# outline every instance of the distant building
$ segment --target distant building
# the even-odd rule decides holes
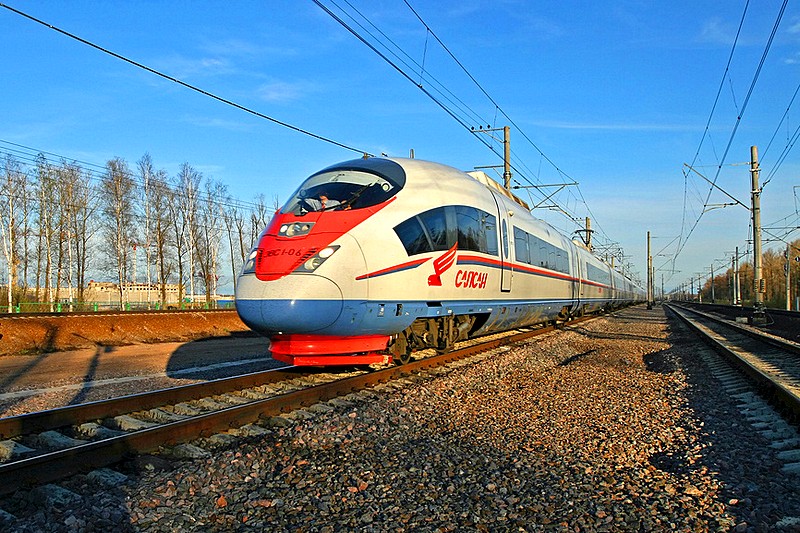
[[[123,285],[123,298],[127,303],[136,304],[154,304],[160,301],[161,289],[160,284],[154,284],[128,282]],[[92,280],[87,284],[84,294],[84,299],[88,302],[96,302],[101,304],[119,302],[119,287],[117,283],[109,282],[100,282]],[[165,305],[179,304],[179,291],[181,286],[177,284],[165,284]],[[69,289],[62,288],[59,295],[60,300],[69,300]]]

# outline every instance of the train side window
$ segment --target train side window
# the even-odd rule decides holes
[[[530,264],[530,258],[528,246],[528,233],[518,227],[514,227],[515,256],[517,261]]]
[[[400,239],[406,251],[409,256],[421,253],[430,252],[434,250],[420,221],[416,216],[403,222],[394,228],[394,230]]]
[[[501,226],[503,257],[507,259],[509,252],[509,243],[507,225],[506,221],[502,219]]]
[[[567,252],[561,248],[557,248],[557,269],[559,272],[568,273],[568,266],[569,264]]]
[[[481,243],[483,235],[483,229],[481,225],[480,217],[477,210],[473,208],[465,206],[455,206],[458,249],[463,250],[482,251]]]
[[[409,256],[434,251],[447,250],[453,245],[448,243],[448,227],[446,217],[445,208],[435,208],[411,218],[396,226],[394,230],[403,244]]]
[[[587,278],[592,281],[603,284],[607,285],[611,285],[611,279],[610,272],[604,268],[600,268],[594,265],[587,263]]]
[[[483,224],[486,237],[486,253],[496,256],[498,255],[498,243],[497,234],[496,217],[487,213],[483,213]]]
[[[444,208],[436,208],[418,215],[427,232],[435,251],[447,250],[453,245],[448,243],[448,236],[446,216]]]
[[[468,206],[455,206],[458,250],[469,250],[488,254],[497,255],[497,245],[495,217],[479,209]]]
[[[548,255],[547,264],[547,268],[553,270],[557,270],[557,261],[556,248],[551,244],[547,242]]]

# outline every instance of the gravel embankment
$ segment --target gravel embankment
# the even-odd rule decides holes
[[[127,468],[128,479],[107,490],[85,476],[62,484],[83,498],[50,506],[31,494],[0,502],[0,508],[23,517],[8,527],[24,531],[383,531],[800,531],[792,519],[800,516],[800,478],[783,472],[774,452],[750,426],[697,358],[698,344],[674,322],[669,327],[660,308],[649,311],[640,307],[517,347],[477,364],[336,401],[329,412],[272,420],[267,434],[201,443],[210,457],[169,463],[143,458]]]

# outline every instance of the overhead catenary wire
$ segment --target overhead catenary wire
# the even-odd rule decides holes
[[[364,15],[346,0],[347,5],[385,38],[391,44],[391,48],[396,48],[415,65],[421,70],[412,74],[404,69],[402,65],[413,71],[408,63],[391,50],[390,46],[378,40],[372,32],[365,30],[366,36],[361,34],[352,26],[345,21],[342,16],[349,18],[358,27],[364,29],[364,25],[359,22],[334,0],[328,2],[342,12],[341,17],[319,0],[314,0],[315,4],[366,46],[386,62],[406,79],[417,87],[463,127],[475,136],[483,144],[501,159],[504,157],[494,143],[488,142],[480,135],[487,130],[473,128],[467,123],[474,118],[474,111],[470,108],[467,114],[470,118],[465,117],[460,105],[450,108],[445,102],[452,102],[454,98],[463,103],[458,97],[436,97],[429,88],[418,82],[417,78],[429,77],[441,86],[440,82],[426,71],[383,32]],[[552,161],[508,115],[468,71],[417,12],[406,2],[408,6],[424,26],[427,34],[431,35],[447,52],[459,66],[480,88],[494,106],[495,110],[501,113],[524,139],[536,149],[542,158],[550,164],[560,175],[576,184],[574,180]],[[519,178],[536,187],[536,185],[520,168],[524,168],[529,171],[521,160],[512,159],[511,167]],[[560,206],[559,211],[567,217],[571,223],[577,223],[578,219],[567,207]],[[598,233],[607,237],[599,224],[596,225]],[[580,193],[581,199],[591,215],[582,193]],[[398,59],[397,62],[388,57],[389,53]],[[379,51],[378,46],[384,47],[388,52]],[[452,91],[443,88],[447,94],[452,95]],[[376,43],[370,42],[367,36],[373,39]],[[480,119],[480,125],[488,122]],[[442,96],[442,91],[433,88]]]
[[[739,40],[749,7],[749,0],[746,0],[745,4],[731,49],[715,97],[698,146],[689,166],[694,167],[700,154],[703,145],[709,133],[710,127],[722,94]],[[682,213],[682,219],[677,250],[673,259],[673,271],[674,269],[674,264],[682,248],[683,236],[686,227],[688,175],[684,174],[684,203]]]
[[[225,104],[294,131],[357,153],[372,156],[368,152],[362,149],[353,147],[280,120],[217,95],[150,67],[87,40],[67,31],[3,3],[0,3],[0,7],[4,8],[21,16],[104,53],[167,80]]]
[[[40,150],[16,143],[0,139],[0,156],[11,155],[19,162],[31,168],[37,164],[40,155],[44,157],[45,162],[52,165],[75,164],[88,174],[89,179],[98,182],[103,181],[103,175],[109,170],[106,166],[79,160],[51,152]],[[218,202],[221,207],[228,207],[253,210],[259,207],[259,202],[252,202],[231,198],[230,201]],[[144,182],[134,170],[128,170],[128,177],[132,179],[137,187],[143,188]],[[267,209],[272,212],[272,208]],[[3,144],[12,146],[3,146]]]
[[[761,56],[750,83],[748,90],[740,108],[737,107],[737,116],[722,155],[718,159],[715,174],[704,200],[702,207],[690,229],[686,232],[686,224],[688,209],[688,175],[684,174],[685,183],[684,202],[681,230],[681,239],[672,260],[673,268],[690,237],[694,233],[705,213],[715,186],[728,155],[762,70],[787,6],[789,0],[784,0],[777,15]],[[708,120],[696,152],[692,160],[692,165],[696,162],[705,140],[708,136],[709,129],[723,88],[728,75],[732,60],[749,6],[749,0],[745,6],[736,36]]]
[[[577,186],[577,182],[559,167],[555,162],[551,160],[527,134],[502,108],[481,84],[438,36],[413,7],[408,0],[403,0],[406,5],[409,9],[452,59],[494,106],[496,112],[500,112],[523,138],[539,153],[541,158],[549,163],[556,171],[561,176],[572,181]],[[578,188],[581,200],[590,216],[595,219],[579,187]],[[598,221],[594,220],[597,231],[602,234],[608,237],[600,226]],[[576,217],[566,209],[564,210],[574,222]]]
[[[206,190],[198,188],[196,198],[198,205],[209,205],[222,210],[226,208],[234,208],[249,209],[250,219],[245,212],[240,212],[241,220],[249,220],[257,215],[260,208],[263,207],[263,214],[270,215],[274,210],[265,204],[261,206],[255,203],[248,206],[234,201],[229,197],[222,199],[213,196]],[[28,195],[17,193],[13,194],[5,190],[0,189],[0,198],[6,198],[23,204],[30,201],[33,205],[31,211],[35,212],[42,209],[40,202],[41,198],[35,191]],[[98,208],[96,204],[97,196],[91,198],[87,204],[65,202],[61,199],[57,200],[60,206],[73,210],[80,211],[85,210],[91,214]],[[78,171],[85,171],[88,175],[87,177],[91,180],[99,182],[103,180],[103,176],[99,176],[97,171],[78,167]],[[196,228],[215,231],[222,228],[203,222],[196,222]],[[138,188],[144,188],[143,183],[137,183],[134,175],[129,170],[128,177],[134,180],[134,186]],[[30,172],[39,161],[34,160],[30,162],[23,162]],[[134,218],[140,220],[147,216],[140,212],[134,213]],[[19,169],[23,179],[28,180],[28,173]],[[45,164],[54,166],[58,164],[46,159]],[[168,185],[173,192],[177,192],[173,186]],[[61,162],[69,165],[73,164],[66,161]],[[0,157],[4,153],[0,151]],[[4,180],[8,176],[3,176]],[[57,166],[56,171],[60,170]]]
[[[384,45],[387,51],[409,69],[418,68],[419,82],[414,82],[418,86],[422,86],[424,82],[431,81],[430,87],[441,95],[443,99],[451,103],[474,122],[481,123],[486,122],[477,114],[478,113],[451,91],[430,72],[425,69],[424,64],[418,62],[376,25],[370,20],[348,0],[343,0],[347,5],[381,35],[391,46]],[[378,43],[379,39],[362,24],[338,5],[335,0],[330,1],[334,5],[355,24],[361,28],[374,40]],[[427,48],[423,54],[427,56]],[[397,52],[392,51],[393,47]]]
[[[0,2],[0,6],[22,17],[117,59],[174,83],[225,104],[297,132],[360,154],[372,155],[365,150],[348,145],[293,125],[247,107],[141,63],[88,40],[6,4]],[[467,121],[451,111],[449,104],[456,105],[454,101],[458,101],[457,97],[438,97],[423,87],[421,88],[426,94],[455,119],[465,128],[469,128]],[[520,132],[525,139],[538,150],[541,156],[557,169],[560,175],[568,176],[546,156],[501,108],[495,102],[495,110],[501,112]],[[517,163],[513,167],[520,177],[530,183],[524,172],[520,170],[522,163]],[[498,150],[481,139],[483,143],[499,157],[502,157]],[[464,104],[464,108],[459,111],[475,114],[473,110]],[[441,44],[440,39],[431,30],[431,34]],[[597,229],[603,234],[600,224],[596,222]],[[450,55],[456,57],[445,47]],[[481,87],[484,93],[489,94]],[[457,61],[463,69],[461,62]],[[423,67],[420,72],[425,72]],[[565,208],[565,213],[570,210]],[[585,205],[585,200],[581,195]]]
[[[94,43],[74,34],[5,4],[0,2],[0,6],[19,15],[111,56],[151,73],[233,107],[301,133],[348,150],[369,156],[374,155],[365,150],[353,147],[324,136],[316,134],[259,112],[239,104],[152,68]],[[420,87],[429,97],[463,126],[469,130],[469,126],[424,87]],[[322,7],[366,44],[371,47],[369,43],[345,23],[326,8],[317,2]],[[376,52],[407,78],[406,73],[377,50],[373,48]],[[498,152],[481,139],[490,149],[499,155]],[[408,81],[414,81],[410,77]]]
[[[50,166],[55,171],[63,170],[65,166],[73,166],[89,180],[99,184],[106,179],[105,175],[108,171],[108,167],[88,164],[96,168],[86,168],[80,165],[77,161],[48,152],[41,152],[35,155],[18,150],[14,152],[0,145],[0,172],[6,163],[8,155],[12,157],[14,161],[24,167],[19,169],[27,181],[29,173],[36,171],[38,165],[43,164]],[[265,199],[261,202],[245,202],[226,194],[222,196],[213,196],[205,189],[200,188],[197,192],[199,201],[209,202],[221,211],[230,212],[235,209],[243,217],[261,212],[268,216],[276,210],[267,204]],[[130,179],[135,187],[142,190],[145,188],[143,180],[135,171],[128,169],[125,175]],[[17,201],[22,202],[29,200],[33,197],[24,198],[19,193],[12,195],[3,189],[0,193],[0,197],[10,197]],[[177,192],[176,185],[166,182],[172,192]],[[57,156],[57,160],[50,159],[43,157],[45,153],[51,156]],[[68,203],[67,207],[80,208],[83,206]],[[0,143],[16,144],[0,140]]]

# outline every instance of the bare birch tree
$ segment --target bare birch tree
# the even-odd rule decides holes
[[[189,263],[188,268],[188,276],[190,292],[190,298],[194,301],[195,288],[194,284],[196,253],[195,249],[198,236],[198,212],[200,187],[202,175],[187,163],[182,163],[177,178],[176,194],[179,199],[178,210],[182,220],[182,229],[185,233],[186,257]]]
[[[222,220],[225,226],[225,230],[229,246],[230,262],[234,293],[235,293],[237,281],[237,276],[242,264],[245,253],[242,236],[242,230],[244,223],[244,218],[238,206],[234,204],[230,197],[228,196],[222,208]]]
[[[73,241],[72,227],[70,223],[73,214],[74,198],[74,187],[80,176],[80,170],[76,164],[71,165],[62,160],[61,165],[55,168],[56,181],[55,186],[56,203],[54,211],[55,218],[54,224],[57,237],[56,250],[57,254],[56,259],[55,292],[57,299],[61,294],[62,281],[66,283],[69,302],[69,311],[73,310],[74,295],[73,270]]]
[[[141,197],[141,203],[140,208],[143,221],[141,225],[141,234],[139,239],[144,248],[145,252],[147,294],[148,309],[149,307],[150,297],[152,254],[152,250],[151,246],[154,240],[152,235],[153,221],[153,181],[155,172],[153,166],[152,159],[148,153],[145,153],[142,158],[138,161],[137,165],[144,194]]]
[[[186,235],[185,226],[186,222],[183,216],[183,211],[180,207],[180,200],[176,190],[170,189],[171,193],[168,199],[166,207],[169,213],[170,232],[172,243],[175,253],[175,258],[177,271],[178,293],[178,300],[182,305],[185,295],[185,286],[184,282],[186,266],[185,267],[186,255]]]
[[[125,286],[128,277],[129,255],[128,250],[133,238],[134,204],[135,185],[126,162],[118,157],[106,162],[106,172],[103,177],[100,186],[100,200],[104,217],[103,225],[106,248],[106,255],[115,270],[119,286],[119,301],[121,308],[127,301]]]
[[[33,235],[32,220],[34,209],[33,188],[27,173],[22,180],[18,184],[19,187],[17,193],[19,220],[21,232],[20,260],[21,266],[21,275],[19,276],[20,286],[20,293],[19,297],[20,301],[28,297],[29,279],[29,269],[32,262],[30,251],[31,246],[30,242]]]
[[[66,225],[70,241],[69,249],[70,257],[70,284],[74,283],[76,292],[75,296],[78,302],[85,303],[86,274],[90,266],[90,258],[93,247],[92,245],[97,225],[96,215],[97,205],[95,192],[92,183],[90,173],[73,163],[70,167],[69,204]]]
[[[212,296],[216,294],[217,290],[219,257],[222,232],[222,205],[227,195],[227,188],[219,181],[206,180],[205,189],[199,209],[200,222],[198,226],[198,236],[196,250],[197,256],[198,272],[203,280],[204,284],[206,305],[210,306],[212,302]]]
[[[265,229],[269,219],[269,208],[267,207],[265,198],[263,194],[256,195],[256,203],[253,207],[250,214],[250,247],[255,246],[259,235]]]
[[[17,161],[8,154],[4,163],[4,170],[0,187],[0,228],[2,235],[3,254],[6,260],[8,277],[7,282],[7,305],[9,313],[13,312],[14,296],[15,289],[18,284],[18,268],[20,261],[17,251],[20,226],[16,207],[19,202],[19,196],[23,182],[27,181],[27,177],[22,171]]]
[[[41,301],[44,297],[49,304],[49,311],[54,312],[54,298],[52,282],[53,272],[54,223],[53,218],[54,207],[57,203],[56,196],[56,184],[55,171],[43,154],[38,154],[36,162],[36,198],[37,224],[36,231],[38,239],[37,244],[36,300]]]

